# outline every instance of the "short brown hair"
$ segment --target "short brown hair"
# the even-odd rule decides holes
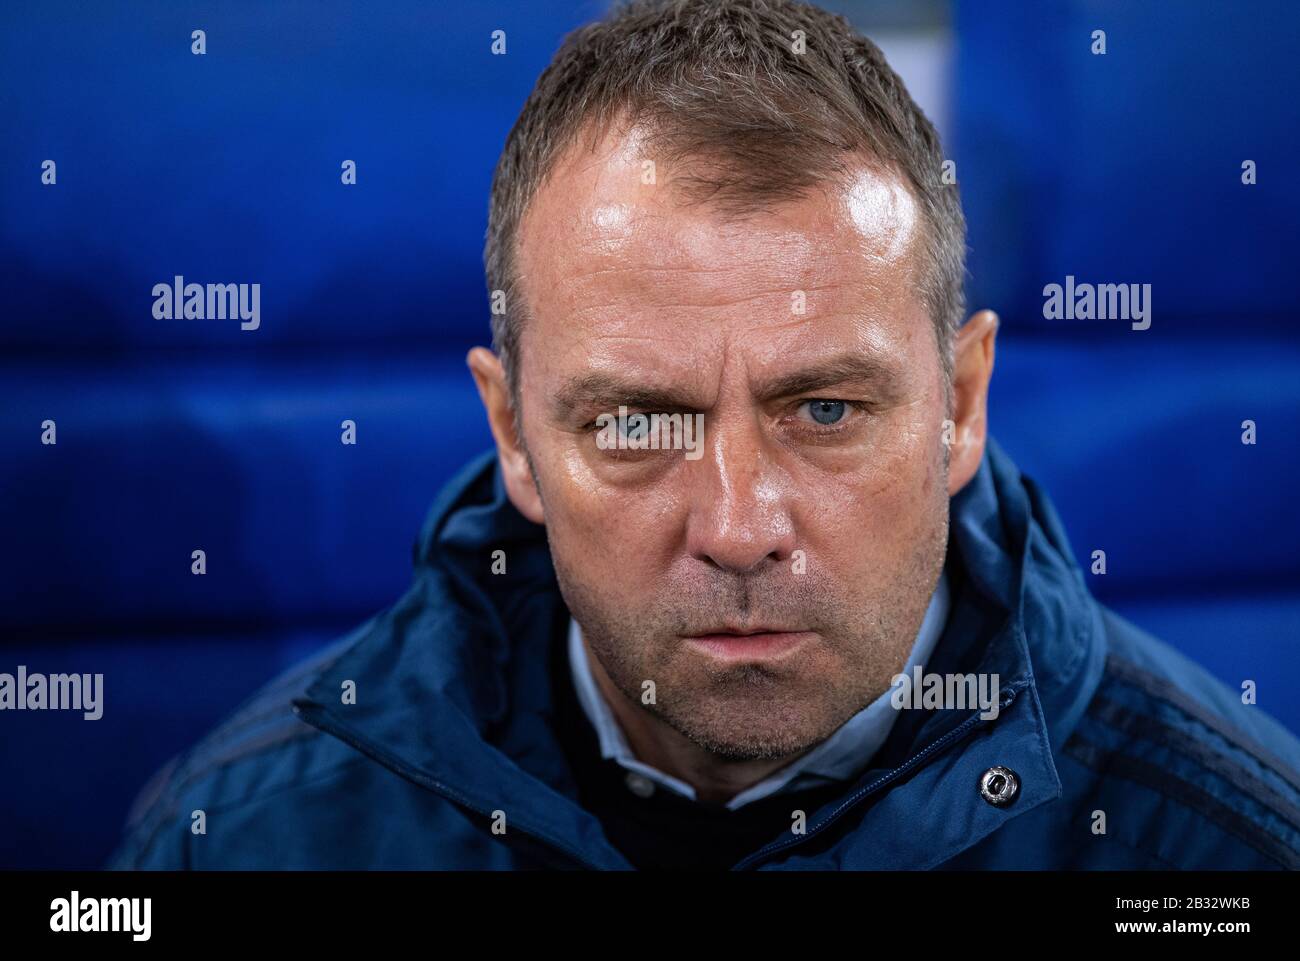
[[[846,173],[849,153],[865,153],[903,173],[923,212],[925,241],[922,295],[932,317],[945,375],[951,375],[952,337],[964,313],[965,225],[956,185],[941,183],[942,151],[938,135],[877,48],[840,16],[793,0],[633,0],[616,8],[604,19],[571,32],[537,82],[507,138],[493,178],[484,258],[488,290],[504,293],[504,311],[492,315],[493,342],[503,366],[513,403],[518,404],[516,365],[526,313],[516,275],[517,235],[525,210],[559,154],[589,121],[595,138],[617,116],[649,122],[655,144],[671,159],[698,158],[714,161],[675,187],[736,217],[796,197],[821,180]],[[805,52],[794,53],[796,31],[802,31]]]

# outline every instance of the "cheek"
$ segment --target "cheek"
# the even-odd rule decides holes
[[[588,442],[573,434],[538,423],[530,435],[538,440],[532,453],[542,480],[547,538],[570,577],[612,599],[632,597],[662,579],[662,571],[670,564],[673,538],[681,529],[680,496],[671,481],[617,487],[595,469],[583,447]]]
[[[920,421],[906,419],[901,423],[883,425],[862,464],[852,474],[839,476],[823,488],[830,494],[821,498],[809,521],[834,546],[833,553],[845,560],[846,569],[862,571],[869,580],[886,579],[896,563],[910,556],[936,521],[937,486],[942,482],[940,455],[936,453],[934,431],[926,431]]]
[[[558,475],[547,490],[547,534],[555,550],[562,554],[571,570],[590,583],[600,583],[602,591],[612,595],[633,594],[658,580],[669,563],[676,535],[680,532],[679,500],[672,485],[628,491],[616,489],[594,482],[586,471]]]

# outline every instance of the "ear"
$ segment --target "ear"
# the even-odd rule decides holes
[[[497,448],[504,483],[510,500],[523,516],[537,524],[545,523],[542,503],[529,461],[519,440],[519,425],[511,402],[503,368],[497,356],[485,348],[475,347],[468,353],[466,360],[479,392]]]
[[[955,428],[949,463],[949,496],[954,495],[967,485],[977,471],[983,456],[987,434],[987,396],[994,363],[994,348],[999,319],[991,310],[982,310],[973,315],[957,333],[954,348],[953,383],[953,417]]]

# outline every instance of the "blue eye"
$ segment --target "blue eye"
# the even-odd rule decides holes
[[[847,404],[843,401],[827,400],[813,400],[807,402],[812,416],[817,423],[828,426],[837,422],[843,418]]]
[[[650,416],[645,414],[633,414],[628,416],[625,424],[620,424],[620,435],[630,440],[639,440],[649,435],[650,421]]]

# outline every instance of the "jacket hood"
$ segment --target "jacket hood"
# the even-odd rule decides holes
[[[544,529],[521,516],[507,498],[494,450],[475,456],[442,491],[431,507],[414,549],[415,575],[407,595],[360,631],[357,642],[325,671],[294,706],[303,719],[340,738],[401,775],[483,815],[506,811],[512,825],[587,867],[630,867],[604,837],[598,821],[574,802],[572,778],[551,725],[550,649],[570,618],[557,584]],[[806,838],[863,807],[859,828],[839,841],[882,868],[941,863],[1020,815],[1062,794],[1053,758],[1079,720],[1101,676],[1105,655],[1101,621],[1052,504],[989,437],[983,462],[969,485],[952,499],[947,568],[961,588],[926,673],[993,673],[999,677],[1001,711],[986,721],[975,711],[905,711],[868,771],[845,791],[844,799],[809,818]],[[982,802],[976,789],[981,772],[997,764],[1016,770],[1022,786],[1015,804],[1003,810]],[[797,858],[800,838],[783,838],[750,855],[738,867],[753,866],[778,855]],[[356,687],[356,703],[341,704],[340,689],[350,680]],[[506,564],[505,576],[493,573],[493,562]],[[817,867],[835,855],[822,851]]]

